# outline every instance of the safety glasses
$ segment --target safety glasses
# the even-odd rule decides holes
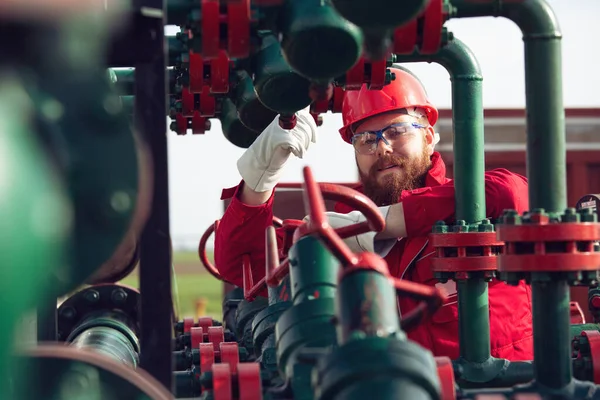
[[[402,122],[400,123],[396,123],[377,131],[368,131],[359,133],[352,136],[352,143],[355,149],[359,154],[368,155],[374,154],[380,141],[383,140],[384,143],[390,146],[400,146],[405,142],[412,137],[414,132],[427,126],[412,122]]]

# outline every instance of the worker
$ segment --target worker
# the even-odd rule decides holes
[[[375,251],[385,259],[393,276],[427,285],[437,285],[448,295],[445,304],[427,320],[407,333],[409,338],[430,350],[436,356],[459,357],[458,312],[455,282],[442,285],[433,277],[430,260],[435,251],[427,238],[434,224],[441,219],[449,224],[454,222],[455,199],[453,181],[446,177],[446,167],[435,147],[439,138],[433,128],[438,118],[438,111],[429,101],[422,83],[408,70],[392,67],[395,79],[381,90],[368,90],[365,85],[359,90],[345,92],[342,108],[343,127],[338,131],[355,154],[361,185],[358,189],[373,200],[386,220],[386,228],[380,233],[368,233],[344,240],[355,251]],[[292,130],[281,129],[276,118],[244,153],[236,164],[243,179],[238,186],[223,191],[222,199],[231,198],[215,236],[215,264],[224,279],[242,287],[242,256],[249,253],[255,283],[265,275],[265,228],[272,224],[274,190],[291,155],[302,158],[317,138],[317,128],[312,116],[305,110],[297,113],[297,124]],[[491,356],[513,360],[533,360],[533,338],[530,287],[523,282],[515,287],[494,279],[489,285]],[[508,208],[523,212],[528,209],[527,179],[504,168],[485,172],[486,213],[488,217],[495,220]],[[335,228],[364,220],[364,216],[345,205],[337,204],[335,210],[327,213],[331,225]],[[410,312],[417,305],[412,299],[398,298],[399,314]]]

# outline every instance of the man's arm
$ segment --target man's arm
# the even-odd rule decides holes
[[[265,204],[273,194],[273,189],[268,190],[263,192],[257,192],[252,189],[247,185],[243,185],[239,198],[241,202],[247,205],[254,206]]]
[[[455,189],[452,181],[444,185],[420,189],[415,191],[400,202],[389,207],[387,214],[385,230],[377,235],[375,239],[422,236],[431,233],[433,227],[437,221],[443,221],[449,224],[455,222]],[[485,173],[486,217],[494,219],[500,217],[505,209],[514,209],[521,212],[528,210],[528,199],[527,178],[511,172],[505,169],[496,169]]]
[[[243,181],[237,188],[215,234],[215,264],[224,279],[238,286],[243,285],[243,255],[250,255],[254,279],[255,283],[265,275],[265,240],[266,228],[272,224],[273,216],[273,191],[283,173],[283,169],[292,153],[297,157],[303,157],[311,144],[316,142],[316,124],[308,109],[298,111],[296,125],[288,130],[279,126],[279,115],[268,125],[238,160],[237,167]],[[282,241],[279,233],[278,240],[280,246]]]
[[[376,234],[369,233],[346,239],[345,241],[353,251],[375,251],[379,253],[381,249],[389,249],[393,244],[392,239],[405,237],[428,236],[437,221],[443,221],[448,224],[452,224],[456,221],[455,212],[455,189],[452,181],[444,185],[419,189],[414,191],[400,202],[393,205],[378,208],[386,221],[386,226],[384,230]],[[505,209],[514,209],[521,212],[528,210],[528,197],[527,180],[522,176],[511,172],[505,169],[497,169],[485,173],[486,216],[493,219],[500,217]],[[365,217],[357,211],[346,214],[329,212],[328,216],[331,225],[336,228],[364,221]]]
[[[243,181],[236,189],[230,203],[221,219],[215,235],[214,254],[215,266],[223,278],[234,285],[242,287],[243,283],[243,258],[245,254],[250,256],[254,282],[259,280],[265,275],[265,236],[266,228],[272,224],[273,214],[273,190],[269,191],[268,198],[265,193],[255,192],[247,188]]]

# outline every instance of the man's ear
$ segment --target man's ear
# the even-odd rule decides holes
[[[434,153],[435,145],[439,139],[436,140],[436,135],[435,131],[432,126],[428,126],[426,129],[425,137],[427,149],[430,156]]]

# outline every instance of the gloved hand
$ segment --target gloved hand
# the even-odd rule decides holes
[[[382,257],[386,256],[398,240],[397,238],[379,240],[375,240],[376,232],[369,232],[343,239],[345,243],[354,253],[369,252],[374,252]],[[365,215],[358,211],[353,211],[346,214],[331,212],[325,212],[328,219],[330,226],[334,229],[352,225],[366,221]],[[384,218],[386,220],[390,205],[378,208]],[[302,220],[308,222],[311,218],[307,216]]]
[[[309,107],[296,113],[297,122],[295,127],[289,131],[280,127],[278,115],[244,153],[237,163],[238,170],[244,181],[250,188],[257,192],[265,192],[274,188],[280,180],[285,165],[291,153],[297,157],[303,158],[311,143],[316,143],[317,127],[313,117],[309,114]]]

